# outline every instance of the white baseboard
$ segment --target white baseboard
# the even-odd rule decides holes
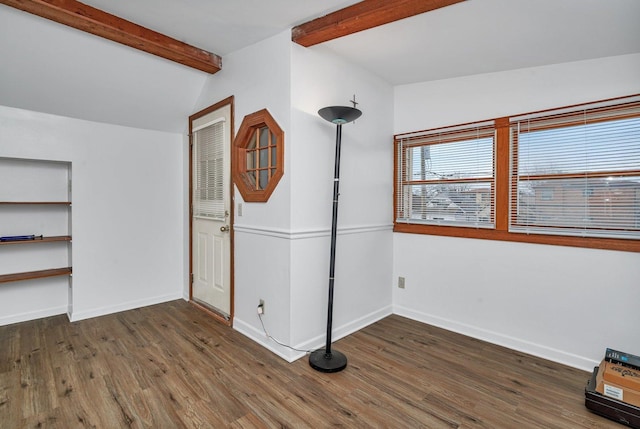
[[[305,356],[307,353],[292,350],[278,344],[266,337],[265,333],[261,328],[257,328],[236,317],[233,322],[233,328],[239,332],[255,341],[272,352],[290,363]],[[392,309],[390,305],[359,318],[339,327],[334,327],[332,337],[333,342],[345,337],[392,314]],[[295,349],[304,350],[315,350],[324,346],[326,339],[324,335],[320,335],[297,345],[292,345]]]
[[[182,292],[176,293],[147,298],[140,300],[130,301],[109,306],[99,307],[82,311],[73,311],[69,316],[70,321],[74,322],[90,318],[102,316],[123,311],[135,309],[184,298]]]
[[[278,344],[266,337],[264,331],[255,327],[236,317],[234,317],[233,324],[233,329],[246,336],[283,359],[290,363],[305,355],[304,353],[291,350]],[[300,347],[292,346],[296,348]]]
[[[394,306],[393,310],[394,314],[461,334],[545,359],[590,372],[592,372],[594,367],[600,363],[591,359],[569,353],[538,344],[529,342],[488,330],[483,329],[425,313],[420,312],[400,306]]]
[[[64,314],[67,312],[67,307],[65,304],[64,306],[54,307],[40,310],[32,312],[28,312],[6,316],[0,317],[0,326],[3,326],[15,323],[23,322],[42,318]]]

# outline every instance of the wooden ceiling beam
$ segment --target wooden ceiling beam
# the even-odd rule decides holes
[[[134,48],[211,74],[221,70],[222,64],[221,58],[217,55],[195,47],[116,16],[74,0],[0,0],[1,3],[33,14]]]
[[[365,0],[324,16],[292,28],[292,41],[301,45],[307,47],[382,25],[457,3],[466,0]]]

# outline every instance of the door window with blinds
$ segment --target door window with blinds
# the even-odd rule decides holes
[[[205,125],[193,131],[193,136],[195,160],[194,167],[193,216],[204,217],[219,220],[225,220],[224,197],[223,193],[224,187],[224,120],[220,120]]]
[[[494,228],[495,210],[495,177],[494,173],[495,131],[493,122],[485,122],[457,127],[453,127],[396,136],[396,223],[444,225],[483,228]]]
[[[511,118],[511,196],[510,231],[523,233],[556,234],[592,237],[640,238],[640,96],[611,102],[591,104],[575,108]]]

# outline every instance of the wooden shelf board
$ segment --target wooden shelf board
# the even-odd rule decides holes
[[[33,243],[54,242],[67,241],[71,241],[71,236],[48,236],[50,237],[36,238],[38,239],[28,240],[6,241],[0,241],[0,245],[9,245],[24,244]]]
[[[71,202],[67,201],[33,201],[29,202],[25,201],[0,201],[0,205],[71,205]]]
[[[5,283],[9,282],[27,280],[41,278],[52,277],[56,276],[69,275],[73,272],[71,267],[66,267],[64,268],[50,269],[19,273],[8,274],[0,275],[0,283]]]

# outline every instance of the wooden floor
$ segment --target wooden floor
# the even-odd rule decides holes
[[[196,428],[258,428],[262,427],[311,428],[337,427],[356,428],[618,428],[623,427],[591,413],[584,407],[584,387],[588,378],[587,373],[482,342],[393,315],[334,344],[335,349],[345,353],[350,360],[346,371],[329,375],[313,371],[305,358],[289,364],[240,334],[216,322],[181,300],[168,303],[74,323],[61,316],[0,327],[0,428]]]

